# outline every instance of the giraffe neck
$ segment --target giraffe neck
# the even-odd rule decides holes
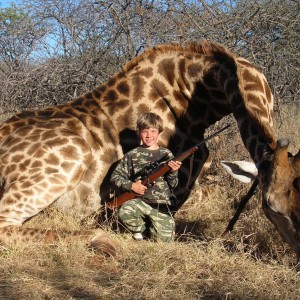
[[[257,70],[254,66],[244,59],[238,58],[236,62],[237,69],[238,89],[231,93],[228,93],[230,98],[233,114],[237,121],[241,136],[244,144],[252,158],[255,162],[260,163],[271,155],[275,146],[275,137],[273,125],[273,97],[270,88],[264,75]]]

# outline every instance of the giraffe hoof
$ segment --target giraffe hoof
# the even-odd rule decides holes
[[[108,256],[115,257],[117,253],[117,248],[115,243],[108,237],[102,233],[93,237],[90,242],[89,248],[96,252],[100,252]]]

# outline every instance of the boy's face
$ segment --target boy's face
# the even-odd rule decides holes
[[[151,127],[150,128],[139,131],[139,136],[142,142],[142,145],[145,147],[149,148],[153,148],[157,147],[157,143],[159,135],[159,131],[157,128]]]

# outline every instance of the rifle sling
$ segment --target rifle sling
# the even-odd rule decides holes
[[[190,160],[189,173],[189,174],[185,189],[185,193],[188,190],[190,181],[192,174],[193,167],[194,157],[194,151],[190,157],[189,162]]]

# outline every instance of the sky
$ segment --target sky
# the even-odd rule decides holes
[[[15,3],[19,2],[17,1],[19,0],[0,0],[0,7],[6,7],[10,6],[10,4],[14,2]]]

